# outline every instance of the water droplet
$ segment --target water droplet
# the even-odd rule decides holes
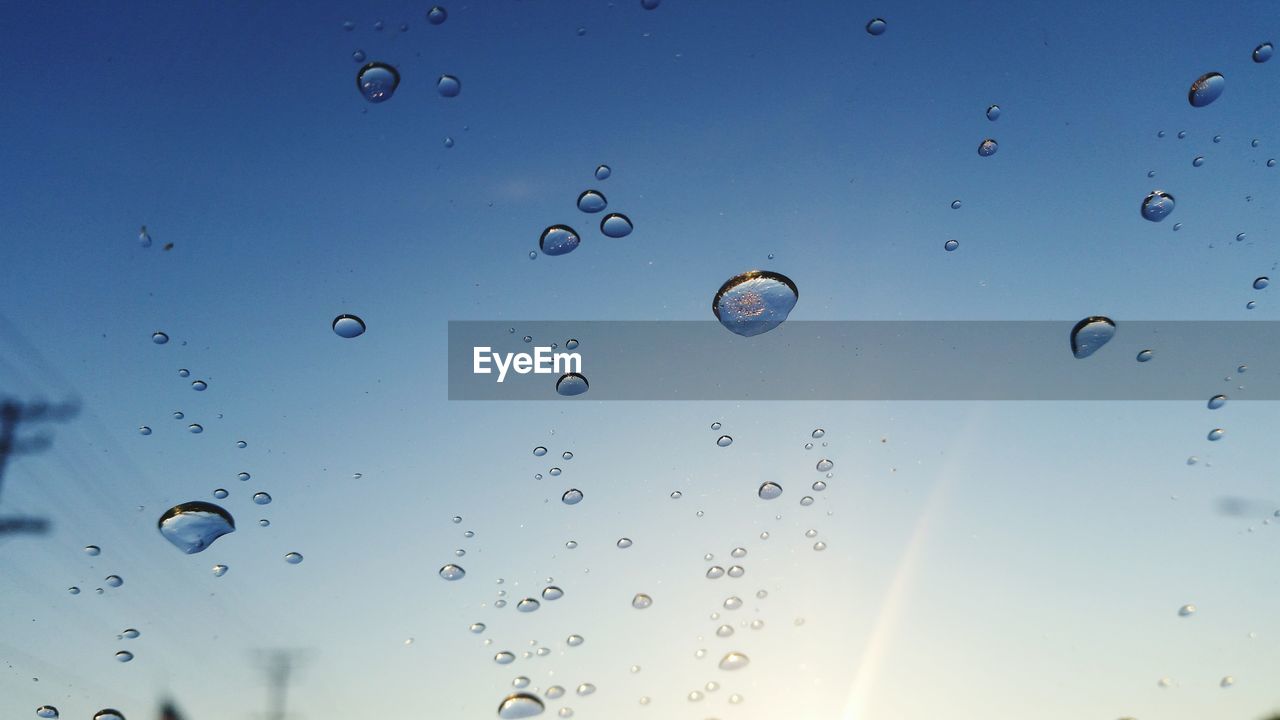
[[[242,440],[236,442],[236,447],[240,449],[243,449],[247,447],[247,442]]]
[[[745,654],[736,651],[732,651],[723,656],[719,663],[719,668],[723,670],[737,670],[745,667],[750,663],[749,659]]]
[[[1225,434],[1225,430],[1221,428],[1216,428],[1208,432],[1207,439],[1211,441],[1217,441],[1221,439]]]
[[[1246,310],[1252,310],[1256,308],[1257,302],[1250,300],[1245,305]]]
[[[56,707],[46,705],[37,708],[36,713],[39,718],[54,719],[59,718],[59,713]]]
[[[633,231],[633,225],[628,216],[620,213],[611,213],[602,218],[600,225],[601,232],[606,236],[612,238],[620,238],[628,236]]]
[[[567,254],[577,248],[581,241],[576,231],[565,225],[551,225],[544,230],[539,240],[539,247],[544,254],[552,256]]]
[[[563,396],[574,396],[582,394],[588,391],[589,387],[589,383],[585,377],[578,373],[567,373],[559,378],[556,384],[556,392]]]
[[[822,541],[816,541],[813,546],[813,550],[821,552],[825,550],[827,547],[826,543]]]
[[[212,574],[216,577],[221,577],[226,574],[229,568],[225,565],[221,564],[215,564],[212,568]]]
[[[773,482],[765,482],[758,488],[758,496],[762,499],[767,500],[771,500],[780,496],[783,491],[781,486]]]
[[[991,104],[986,111],[987,120],[994,121],[998,120],[1001,114],[1001,108],[995,104]]]
[[[234,520],[228,512],[219,506],[210,503],[195,501],[174,506],[163,514],[158,521],[158,528],[161,534],[176,547],[188,554],[193,554],[203,551],[218,538],[235,531]]]
[[[547,451],[547,448],[543,446],[538,446],[533,449],[533,455],[539,457],[546,455]]]
[[[1219,394],[1210,398],[1207,404],[1208,409],[1215,410],[1223,407],[1228,399],[1226,395]]]
[[[149,426],[140,426],[138,430],[139,434],[146,436],[152,434],[152,430]]]
[[[1256,47],[1252,53],[1252,58],[1255,63],[1263,63],[1268,61],[1272,57],[1274,50],[1272,42],[1263,42]]]
[[[757,335],[770,331],[785,321],[798,299],[798,288],[788,277],[768,271],[753,270],[731,278],[723,284],[714,297],[712,309],[718,320],[733,333],[746,337]]]
[[[440,577],[449,581],[455,581],[465,577],[465,570],[460,566],[452,564],[447,564],[440,568],[439,573]]]
[[[1172,212],[1175,206],[1175,200],[1173,196],[1161,190],[1155,190],[1145,197],[1141,206],[1141,213],[1144,218],[1153,222],[1160,222]]]
[[[1225,79],[1220,73],[1211,72],[1203,75],[1192,84],[1188,93],[1188,100],[1193,107],[1204,107],[1215,101],[1222,93],[1225,87]]]
[[[566,349],[572,350],[579,347],[579,340],[570,338],[566,341],[565,345]]]
[[[1193,604],[1187,604],[1180,607],[1178,612],[1179,616],[1186,617],[1193,615],[1197,612],[1197,607]]]
[[[272,498],[267,492],[256,492],[252,497],[253,503],[260,505],[266,505],[272,503]]]
[[[957,199],[952,202],[950,206],[953,209],[960,209],[962,205],[961,200]]]
[[[652,598],[648,595],[643,593],[637,593],[633,598],[632,603],[632,607],[638,609],[645,609],[651,606],[653,602]]]
[[[1269,285],[1269,277],[1263,276],[1255,279],[1253,283],[1253,288],[1259,290],[1266,289]]]
[[[504,665],[512,663],[515,659],[515,655],[509,651],[500,651],[494,655],[494,661],[499,664]]]
[[[357,316],[348,314],[344,314],[336,316],[332,322],[333,332],[339,336],[348,339],[354,338],[363,334],[366,330],[366,326],[363,320]]]
[[[607,199],[597,190],[591,189],[581,193],[577,200],[577,206],[579,210],[585,213],[594,213],[602,211],[607,205]]]
[[[572,647],[576,647],[582,645],[584,641],[584,637],[574,634],[570,634],[566,640],[566,644]]]
[[[1094,316],[1084,319],[1077,323],[1073,328],[1070,335],[1071,349],[1075,358],[1080,359],[1086,358],[1093,354],[1114,337],[1116,330],[1115,323],[1108,318],[1100,316]]]
[[[717,579],[721,577],[725,574],[725,570],[722,567],[718,566],[713,566],[708,569],[705,575],[707,579]]]
[[[547,688],[545,692],[546,697],[550,699],[556,699],[564,695],[565,690],[562,686],[554,685]]]
[[[223,499],[227,498],[229,494],[227,490],[220,488],[214,490],[212,494],[215,499]]]
[[[998,149],[998,142],[988,137],[981,142],[978,148],[978,154],[983,157],[988,157],[994,155]]]
[[[456,97],[460,93],[461,85],[459,79],[451,75],[443,74],[438,78],[437,85],[437,90],[440,96],[448,98]]]
[[[155,331],[152,336],[153,343],[160,345],[165,344],[169,342],[169,336],[165,333],[161,331]]]
[[[454,147],[455,143],[454,138],[447,136],[443,139],[442,143],[446,148],[450,148]],[[536,254],[534,254],[532,258],[536,258]]]
[[[482,633],[486,629],[486,625],[483,623],[474,623],[469,626],[469,629],[472,633],[477,634]]]
[[[1174,231],[1178,231],[1182,228],[1182,224],[1183,223],[1180,222],[1173,224],[1172,229]]]
[[[596,692],[596,686],[590,683],[583,683],[578,686],[576,691],[579,696],[586,696]]]
[[[881,18],[875,18],[866,23],[866,32],[873,36],[878,36],[883,34],[887,29],[887,24],[885,20]]]
[[[1176,134],[1178,139],[1183,139],[1185,138],[1187,134],[1185,130],[1184,131],[1180,131]]]
[[[1266,161],[1266,166],[1269,167],[1275,167],[1277,162],[1275,158],[1271,158]]]
[[[199,434],[203,432],[203,427],[199,424],[193,423],[188,426],[188,431],[193,434]]]
[[[616,544],[617,548],[623,549],[630,548],[633,544],[630,538],[623,537],[618,540]]]
[[[733,437],[726,435],[722,435],[717,439],[716,444],[720,447],[726,447],[730,446],[733,442]]]
[[[1205,158],[1202,156],[1198,156],[1193,159],[1192,163],[1193,167],[1200,167],[1204,164]]]
[[[815,469],[820,472],[826,472],[832,469],[834,465],[832,461],[828,459],[822,459],[816,464]]]
[[[115,655],[115,659],[120,662],[125,663],[130,662],[134,657],[132,653],[128,651],[118,651]]]
[[[598,180],[602,181],[608,179],[611,175],[611,168],[607,165],[601,164],[594,170],[594,177]]]
[[[1220,687],[1224,688],[1228,688],[1234,685],[1235,681],[1233,676],[1228,675],[1223,677],[1220,682]]]
[[[519,612],[525,613],[534,612],[540,608],[540,604],[538,600],[531,598],[526,598],[519,601],[516,607]]]
[[[562,473],[561,469],[557,467],[549,468],[548,474],[553,477],[559,477]]]
[[[583,498],[583,493],[577,489],[569,489],[562,494],[562,502],[567,505],[577,505]]]
[[[1137,362],[1140,362],[1144,363],[1150,361],[1153,357],[1153,351],[1149,349],[1144,349],[1137,354],[1136,358]]]
[[[283,557],[287,563],[296,565],[302,562],[304,558],[300,553],[294,552],[289,552]]]
[[[948,239],[944,244],[944,250],[948,252],[952,252],[958,249],[959,245],[958,241],[954,239]]]
[[[439,25],[445,22],[448,16],[446,9],[440,6],[434,6],[427,12],[427,19],[430,24],[435,25]]]
[[[356,78],[358,90],[369,103],[379,103],[390,99],[394,93],[400,81],[399,71],[389,65],[381,62],[370,62],[360,69]]]
[[[258,524],[262,527],[269,527],[270,525],[270,521],[266,519],[259,519]]]

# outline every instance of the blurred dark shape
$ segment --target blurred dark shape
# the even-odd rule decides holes
[[[173,702],[169,700],[167,700],[162,703],[160,711],[160,720],[184,720],[178,712]]]
[[[53,405],[41,399],[30,403],[22,403],[12,399],[6,398],[0,401],[0,489],[2,489],[5,469],[11,456],[41,452],[52,446],[52,436],[45,432],[24,438],[18,438],[19,425],[23,423],[48,422],[64,422],[76,416],[81,408],[77,400]],[[0,517],[0,537],[18,534],[43,534],[48,532],[49,524],[46,519],[30,517]]]
[[[1218,514],[1235,517],[1244,516],[1262,516],[1269,515],[1274,503],[1255,499],[1236,496],[1220,496],[1215,499],[1216,510]]]

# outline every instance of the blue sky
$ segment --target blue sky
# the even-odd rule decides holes
[[[1233,403],[1212,413],[1201,403],[448,403],[445,368],[446,321],[710,319],[710,298],[727,278],[756,267],[787,274],[801,289],[794,319],[1265,320],[1277,310],[1252,279],[1275,271],[1280,143],[1274,122],[1280,62],[1252,63],[1251,49],[1280,35],[1271,4],[1036,4],[689,2],[556,3],[509,0],[450,6],[444,25],[428,25],[422,4],[15,6],[3,10],[11,32],[0,52],[11,73],[0,154],[7,180],[0,204],[0,394],[81,398],[84,415],[57,430],[52,452],[15,461],[6,475],[0,513],[44,513],[56,526],[48,538],[3,540],[0,711],[8,718],[51,703],[73,718],[114,706],[136,719],[171,692],[195,719],[251,717],[264,697],[255,648],[306,648],[292,707],[302,718],[342,714],[490,718],[518,674],[540,689],[561,683],[577,716],[929,718],[939,716],[1254,718],[1278,707],[1274,560],[1273,403]],[[153,529],[163,510],[222,487],[240,528],[198,556],[178,554]],[[356,92],[354,50],[398,67],[403,81],[392,100],[371,106]],[[594,186],[637,227],[627,239],[606,239],[573,201]],[[567,256],[528,258],[545,226],[573,225],[583,245]],[[1225,94],[1205,109],[1187,104],[1189,83],[1212,69],[1226,75]],[[1174,214],[1158,225],[1139,217],[1141,198],[1158,187],[1178,198]],[[746,546],[743,579],[705,580],[706,552],[719,562]],[[566,597],[525,616],[512,606],[554,577]],[[338,313],[361,315],[369,332],[345,341],[328,330]],[[713,665],[730,648],[750,654],[752,666],[728,675]],[[499,667],[492,654],[546,646],[552,654]],[[1228,366],[1203,381],[1205,397],[1242,382]],[[837,463],[825,492],[808,491],[820,456]],[[447,72],[463,82],[457,98],[439,97],[434,80]],[[435,570],[453,560],[468,568],[465,580],[445,584]],[[1248,499],[1246,517],[1216,512],[1222,496]],[[787,491],[765,504],[753,492],[769,478]],[[92,592],[110,572],[126,578],[122,588]],[[750,352],[689,362],[750,363]],[[862,30],[872,16],[889,22],[879,38]],[[585,492],[572,508],[557,500],[569,486]],[[1001,144],[992,158],[975,152],[987,136]],[[653,595],[653,608],[632,610],[635,592]],[[263,509],[248,500],[259,489],[276,499]],[[732,594],[748,602],[732,614],[721,603]],[[829,445],[804,450],[817,426]],[[1240,357],[1262,373],[1275,359]],[[156,244],[138,247],[143,223]]]

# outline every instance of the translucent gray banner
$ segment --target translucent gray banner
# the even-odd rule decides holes
[[[762,335],[742,338],[714,321],[657,322],[641,321],[449,321],[449,399],[454,400],[547,400],[569,402],[600,400],[857,400],[992,401],[1206,400],[1221,392],[1234,400],[1280,400],[1280,321],[1115,321],[1115,335],[1088,357],[1076,358],[1071,340],[1076,321],[788,321]],[[517,372],[540,364],[545,372]],[[568,353],[576,354],[581,367],[574,367]],[[518,354],[530,355],[523,366]]]

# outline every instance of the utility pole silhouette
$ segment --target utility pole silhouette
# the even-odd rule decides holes
[[[43,433],[24,439],[18,438],[18,428],[21,423],[50,422],[65,422],[80,412],[78,403],[70,402],[54,405],[43,402],[24,404],[10,399],[0,400],[0,492],[2,492],[5,471],[10,457],[14,455],[34,453],[48,449],[52,443],[51,435]],[[43,534],[49,530],[49,521],[44,518],[16,516],[12,517],[0,517],[0,537],[12,534]]]
[[[268,679],[266,720],[285,720],[288,716],[286,711],[288,687],[291,681],[293,670],[301,652],[294,650],[273,650],[271,651],[259,651],[262,656],[260,660],[264,667]]]

